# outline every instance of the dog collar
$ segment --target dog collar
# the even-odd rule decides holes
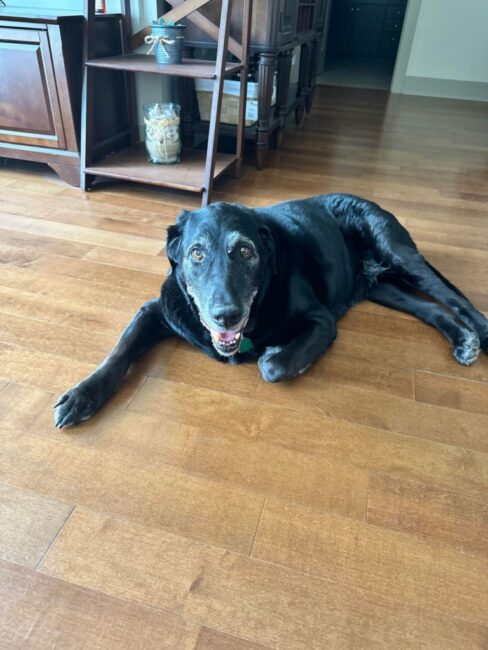
[[[253,349],[253,344],[251,340],[252,339],[246,338],[248,337],[241,336],[239,348],[239,353],[244,353],[249,351]]]

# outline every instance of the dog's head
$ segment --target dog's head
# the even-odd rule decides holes
[[[181,285],[192,298],[204,326],[210,331],[215,349],[223,356],[231,356],[238,351],[242,333],[247,323],[255,297],[275,270],[275,247],[271,232],[262,222],[256,212],[241,206],[222,203],[215,203],[206,208],[192,212],[183,212],[178,218],[176,224],[168,228],[167,255]]]

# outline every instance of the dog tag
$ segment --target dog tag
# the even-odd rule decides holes
[[[253,344],[251,340],[250,339],[243,336],[241,336],[239,351],[240,353],[244,353],[249,351],[253,348]]]

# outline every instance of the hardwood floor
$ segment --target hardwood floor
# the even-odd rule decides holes
[[[197,208],[197,197],[114,183],[87,194],[68,186],[43,167],[9,163],[0,173],[0,648],[230,650],[485,649],[488,643],[488,355],[469,368],[458,365],[438,332],[406,315],[367,302],[357,306],[340,323],[338,339],[327,355],[302,378],[278,385],[264,384],[255,366],[227,367],[208,359],[181,341],[165,342],[132,370],[117,396],[94,419],[66,432],[53,429],[51,406],[57,394],[95,369],[140,303],[155,296],[168,266],[164,253],[164,232],[181,208]],[[240,181],[228,177],[219,183],[216,198],[256,205],[325,192],[346,191],[379,201],[409,228],[423,253],[488,313],[488,104],[388,95],[381,91],[319,87],[313,111],[299,128],[289,126],[281,149],[273,153],[268,167],[259,173],[249,162]]]

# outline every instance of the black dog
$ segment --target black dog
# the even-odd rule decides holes
[[[55,425],[61,428],[88,419],[106,402],[117,389],[133,361],[166,337],[180,336],[216,359],[233,363],[256,359],[265,381],[276,382],[305,372],[332,343],[336,336],[336,322],[352,305],[365,298],[414,315],[440,330],[450,341],[455,359],[468,366],[477,359],[480,347],[488,353],[488,320],[447,280],[420,255],[409,234],[392,215],[373,203],[350,195],[332,194],[255,209],[221,203],[193,212],[183,212],[168,230],[167,253],[172,269],[162,288],[160,297],[143,305],[126,329],[114,349],[95,372],[61,396],[56,404]],[[424,300],[411,292],[419,290],[438,302]]]

